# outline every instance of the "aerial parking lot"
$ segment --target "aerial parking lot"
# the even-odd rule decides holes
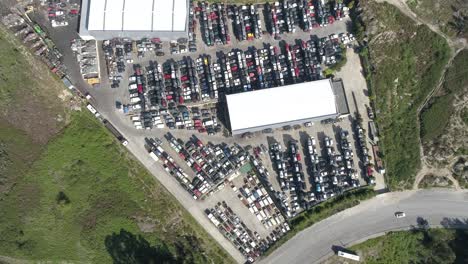
[[[239,261],[255,261],[276,241],[290,230],[288,220],[319,203],[351,189],[370,184],[377,184],[378,188],[384,188],[383,180],[371,160],[373,142],[367,136],[368,123],[374,117],[368,111],[369,100],[365,91],[366,83],[361,73],[354,36],[348,32],[350,20],[345,6],[334,1],[283,1],[262,5],[227,5],[202,2],[190,3],[187,10],[187,36],[173,40],[151,37],[136,40],[128,37],[99,40],[79,40],[76,34],[53,32],[52,39],[58,38],[59,47],[66,58],[67,73],[80,91],[85,94],[95,115],[102,119],[136,156],[176,197],[223,247]],[[227,103],[230,96],[274,89],[287,89],[283,100],[289,104],[278,102],[274,107],[287,117],[304,94],[316,101],[304,99],[307,108],[323,108],[319,103],[326,100],[318,90],[318,84],[324,82],[328,85],[331,109],[315,116],[291,117],[276,124],[266,122],[261,129],[253,129],[247,125],[242,133],[234,131],[232,111]],[[74,3],[65,17],[55,9],[48,18],[77,25],[74,14],[78,7]],[[265,95],[250,102],[251,116],[267,103],[273,99]],[[293,94],[294,86],[301,86],[309,92]],[[238,104],[240,108],[247,107],[247,102]],[[45,27],[54,28],[55,22]]]
[[[298,124],[232,136],[223,99],[227,95],[325,79],[323,71],[339,63],[343,56],[355,56],[353,37],[347,30],[348,17],[323,26],[311,27],[310,32],[304,31],[298,26],[294,33],[285,29],[269,33],[265,21],[263,8],[258,11],[264,32],[258,38],[254,29],[245,33],[232,27],[236,22],[236,12],[242,15],[242,7],[224,10],[214,6],[209,15],[215,21],[210,25],[203,25],[197,20],[194,32],[197,50],[177,52],[174,43],[149,41],[146,50],[135,52],[125,48],[126,44],[103,46],[105,50],[110,48],[124,60],[126,67],[109,78],[109,83],[104,76],[101,87],[94,90],[94,98],[106,100],[105,111],[114,116],[125,130],[132,131],[127,138],[137,144],[145,144],[144,137],[161,139],[161,148],[169,155],[152,162],[157,173],[164,173],[163,180],[174,182],[188,194],[182,199],[185,204],[196,203],[201,213],[198,217],[209,221],[211,232],[218,232],[247,260],[254,261],[290,228],[286,220],[315,205],[347,190],[374,183],[372,173],[368,174],[368,142],[360,140],[352,91],[358,91],[364,87],[347,87],[347,77],[341,75],[350,113],[337,119],[309,121]],[[241,152],[240,163],[218,159],[198,159],[191,147],[194,137],[215,152],[218,145],[225,156]],[[220,174],[216,180],[201,173],[225,166],[233,171]],[[199,19],[207,8],[203,4],[194,9],[194,17]],[[281,171],[273,154],[281,145]],[[168,130],[183,149],[166,139]],[[216,27],[216,32],[203,35],[205,27]],[[369,104],[367,96],[361,96],[357,105]],[[224,11],[226,15],[227,26],[220,16]],[[360,68],[359,61],[353,60],[357,65],[344,66]],[[166,160],[173,160],[174,166],[166,164]],[[107,61],[114,61],[115,57],[108,57]],[[186,40],[178,40],[179,45]],[[223,31],[228,35],[222,38]]]

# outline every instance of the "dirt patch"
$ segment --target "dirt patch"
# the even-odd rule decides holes
[[[137,224],[140,230],[145,233],[151,233],[155,231],[158,225],[158,221],[150,217],[137,217],[136,220],[137,220]]]
[[[423,188],[440,187],[448,187],[452,186],[452,183],[447,177],[443,176],[439,176],[431,174],[427,175],[426,174],[419,184],[419,188]]]
[[[468,108],[468,87],[466,87],[459,96],[455,96],[452,107],[454,110],[449,119],[448,123],[441,136],[429,142],[424,142],[424,149],[428,162],[437,166],[446,166],[456,155],[467,155],[464,153],[468,148],[468,125],[463,119],[463,114]]]

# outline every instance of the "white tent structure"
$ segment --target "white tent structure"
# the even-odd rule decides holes
[[[188,0],[140,0],[136,1],[124,0],[83,0],[82,3],[80,29],[80,34],[83,39],[95,39],[100,40],[109,39],[117,37],[136,39],[158,37],[165,40],[183,37],[187,37],[188,31],[187,27],[188,19]]]
[[[301,83],[274,88],[258,90],[254,91],[228,95],[226,97],[230,126],[233,135],[258,131],[268,128],[275,128],[287,125],[299,124],[310,121],[317,121],[330,118],[335,118],[340,115],[336,97],[331,79],[325,79],[317,81]]]

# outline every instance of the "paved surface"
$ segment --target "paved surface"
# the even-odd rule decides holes
[[[64,55],[64,62],[68,68],[68,75],[77,88],[83,92],[89,92],[93,97],[91,101],[98,111],[116,127],[129,142],[128,149],[175,197],[222,247],[232,255],[237,262],[244,262],[244,258],[234,246],[212,225],[204,214],[203,210],[223,198],[216,195],[205,202],[194,202],[191,196],[181,188],[178,182],[164,171],[159,163],[154,162],[149,156],[143,144],[145,137],[161,137],[168,131],[159,129],[147,130],[136,130],[128,117],[115,109],[115,102],[120,101],[125,104],[128,99],[128,92],[124,83],[119,89],[111,89],[108,84],[105,68],[101,67],[101,84],[92,88],[84,82],[80,75],[78,63],[70,49],[71,40],[78,37],[75,31],[69,29],[78,27],[75,19],[71,21],[70,26],[52,30],[43,13],[39,12],[34,14],[36,20],[45,26],[48,30],[50,35]],[[163,57],[148,56],[134,61],[145,66],[149,60],[156,60],[163,63],[168,58],[180,59],[184,56],[190,56],[195,57],[201,54],[209,54],[213,56],[218,51],[229,51],[234,48],[239,48],[245,50],[250,46],[262,47],[266,42],[276,45],[280,42],[264,34],[262,39],[251,41],[245,41],[239,42],[232,37],[232,44],[228,46],[220,46],[208,47],[201,43],[201,34],[197,31],[199,52],[186,54],[172,55],[168,54]],[[315,29],[310,32],[303,32],[299,31],[294,34],[282,34],[282,39],[289,43],[293,43],[297,39],[309,40],[311,34],[323,37],[333,33],[346,32],[349,19],[345,19],[327,27]],[[225,138],[220,134],[213,136],[209,136],[205,134],[196,134],[204,142],[210,141],[216,143],[222,142],[229,143],[238,142],[244,145],[252,145],[256,146],[262,143],[267,145],[266,136],[264,135],[240,142],[238,137]],[[253,227],[258,225],[254,216],[248,211],[243,213],[240,207],[238,214]],[[170,131],[177,137],[184,139],[188,138],[194,132],[185,130]],[[283,141],[283,137],[279,130],[277,140]],[[315,135],[317,127],[309,130]],[[267,230],[259,229],[260,233],[266,234]],[[232,33],[232,24],[228,23],[230,31]],[[131,68],[127,67],[127,74],[131,73]],[[243,216],[248,213],[249,218]],[[97,43],[99,48],[101,43]]]
[[[382,194],[357,206],[342,212],[324,220],[301,232],[275,251],[270,256],[258,263],[317,263],[324,260],[333,254],[332,246],[347,247],[388,231],[406,229],[416,225],[418,216],[426,219],[431,226],[458,227],[468,227],[468,191],[454,191],[442,189],[412,191]],[[396,219],[394,214],[398,210],[406,213],[406,218]]]
[[[366,105],[370,106],[366,81],[364,77],[359,55],[352,49],[347,49],[347,62],[344,67],[342,67],[341,71],[336,74],[336,77],[342,78],[345,92],[347,97],[350,112],[353,117],[357,116],[356,111],[361,115],[363,128],[369,132],[370,130],[368,126],[370,119],[367,113]],[[386,186],[384,176],[376,171],[374,171],[375,181],[376,184],[374,188],[377,191],[386,189]],[[372,153],[372,147],[368,134],[366,137],[366,143],[370,153]],[[356,104],[354,103],[353,94],[356,99]],[[358,157],[355,152],[355,157]],[[356,144],[355,149],[358,148]]]

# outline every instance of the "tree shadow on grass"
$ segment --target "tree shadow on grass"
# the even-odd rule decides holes
[[[105,240],[105,245],[108,252],[113,260],[113,263],[124,264],[157,264],[176,263],[176,259],[170,251],[165,243],[159,246],[151,246],[149,242],[140,235],[135,235],[121,228],[120,233],[113,233],[112,235],[108,235]]]

